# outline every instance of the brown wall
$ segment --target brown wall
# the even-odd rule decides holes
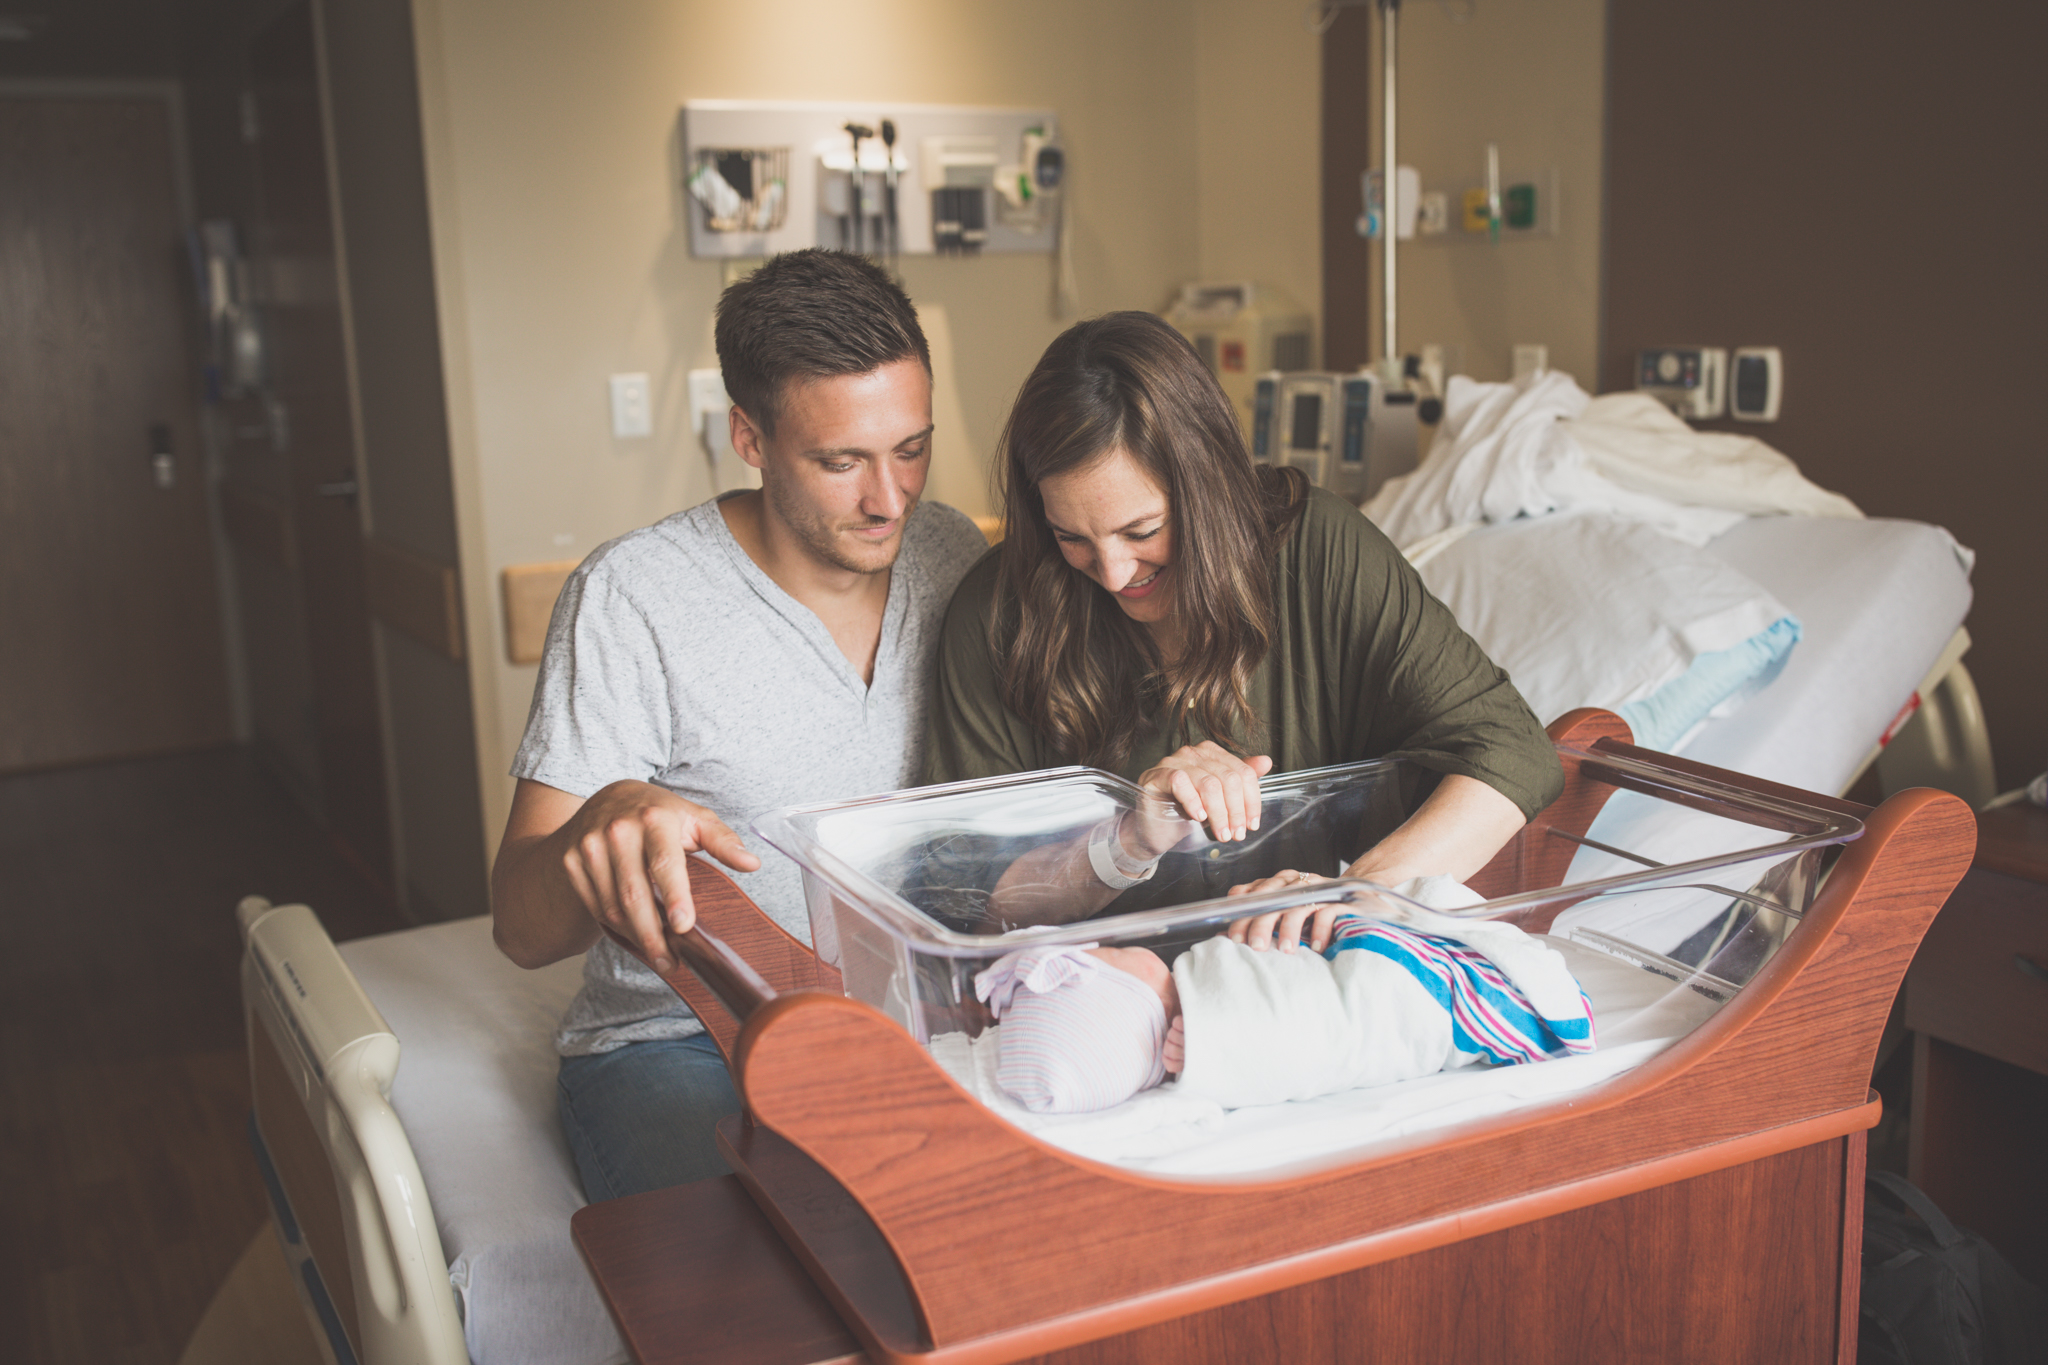
[[[1978,554],[1968,662],[1983,698],[2003,788],[2019,784],[2048,765],[2048,622],[2042,548],[2048,537],[2048,449],[2039,400],[2048,281],[2038,241],[2048,209],[2043,165],[2040,58],[2048,49],[2048,10],[2013,2],[1928,9],[1891,0],[1812,6],[1742,0],[1706,7],[1680,0],[1617,0],[1610,6],[1605,261],[1600,378],[1604,389],[1630,387],[1632,354],[1652,344],[1780,345],[1786,358],[1783,418],[1772,427],[1749,427],[1873,515],[1941,523]]]

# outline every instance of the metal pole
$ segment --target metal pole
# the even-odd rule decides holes
[[[1379,0],[1382,20],[1383,169],[1382,174],[1383,362],[1390,376],[1398,371],[1399,359],[1397,324],[1397,243],[1398,239],[1396,101],[1397,22],[1400,0]]]

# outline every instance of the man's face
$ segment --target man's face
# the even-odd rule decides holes
[[[744,414],[734,411],[734,448],[761,472],[766,513],[821,563],[853,573],[872,574],[888,571],[901,549],[903,526],[917,503],[928,474],[932,423],[930,378],[921,362],[913,358],[888,364],[868,373],[792,383],[785,388],[775,434],[767,437]]]

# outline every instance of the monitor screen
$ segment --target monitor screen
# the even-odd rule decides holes
[[[1298,392],[1293,395],[1290,440],[1290,448],[1296,450],[1318,450],[1322,443],[1322,395],[1314,392]]]

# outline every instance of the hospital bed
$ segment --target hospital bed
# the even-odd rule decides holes
[[[497,955],[484,919],[432,926],[332,947],[309,911],[243,906],[257,1139],[298,1283],[337,1360],[624,1360],[627,1352],[567,1228],[582,1194],[555,1119],[553,1028],[579,980],[580,961],[524,973]],[[1758,519],[1744,523],[1712,546],[1780,595],[1805,620],[1807,634],[1780,678],[1731,717],[1708,725],[1687,757],[1830,795],[1852,782],[1906,697],[1916,694],[1956,635],[1968,601],[1967,581],[1940,531],[1901,523]],[[1775,1124],[1786,1138],[1826,1128],[1842,1163],[1861,1152],[1847,1136],[1875,1117],[1862,1106],[1878,1024],[1918,933],[1967,859],[1967,836],[1950,803],[1917,793],[1884,808],[1841,866],[1870,860],[1853,885],[1836,868],[1837,908],[1807,916],[1808,960],[1850,970],[1848,1007],[1827,1019],[1825,1096],[1801,1088],[1805,1117],[1756,1113],[1751,1092],[1783,1061],[1783,1039],[1750,1023],[1686,1073],[1719,1077],[1711,1091],[1759,1126],[1737,1136],[1688,1109],[1678,1146],[1626,1178],[1619,1168],[1579,1178],[1607,1191],[1704,1167],[1684,1152],[1756,1141]],[[1508,1201],[1482,1199],[1477,1168],[1444,1166],[1445,1186],[1477,1202],[1464,1212],[1429,1212],[1373,1254],[1416,1243],[1417,1228],[1484,1230],[1547,1207],[1540,1180]],[[806,984],[803,945],[769,939],[749,945],[748,958],[771,981]],[[1593,1135],[1609,1157],[1664,1126],[1660,1119]],[[1765,1011],[1772,1030],[1803,1009],[1812,1001],[1804,985]],[[1470,1144],[1448,1142],[1443,1152],[1394,1163],[1403,1183]],[[1841,1199],[1845,1166],[1825,1180]],[[1821,920],[1849,930],[1819,939]]]

